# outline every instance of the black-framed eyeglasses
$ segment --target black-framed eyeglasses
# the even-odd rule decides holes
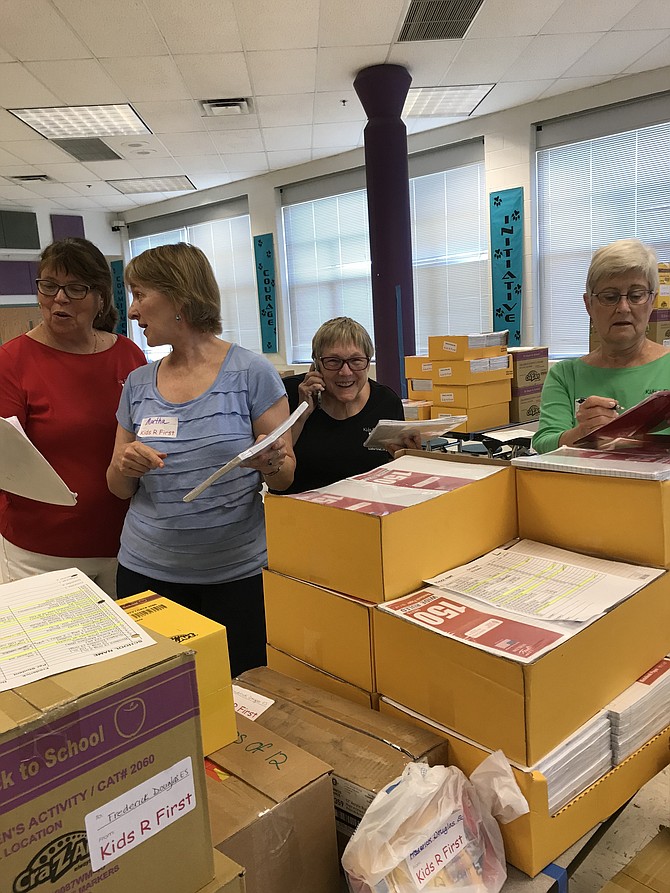
[[[622,298],[626,298],[630,305],[646,304],[655,291],[638,287],[629,289],[628,293],[623,293],[615,289],[606,289],[598,293],[592,293],[592,297],[595,297],[602,305],[609,306],[616,306]]]
[[[335,356],[326,356],[320,358],[320,362],[327,371],[339,371],[346,363],[351,371],[358,372],[363,371],[369,367],[370,361],[370,357],[364,356],[354,356],[347,358],[343,358]]]
[[[84,299],[93,287],[78,283],[73,283],[61,284],[49,279],[36,279],[37,291],[44,296],[49,297],[55,297],[62,288],[68,299],[77,301]]]

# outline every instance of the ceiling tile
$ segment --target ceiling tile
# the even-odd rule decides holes
[[[388,59],[390,63],[402,65],[409,71],[412,79],[412,87],[427,87],[439,85],[462,45],[462,41],[456,40],[444,40],[440,41],[431,41],[430,49],[427,53],[425,42],[405,42],[393,45]]]
[[[588,32],[606,32],[612,28],[632,9],[638,5],[639,0],[610,0],[598,3],[586,3],[582,0],[565,0],[558,9],[545,23],[541,29],[541,33],[548,34],[582,34]]]
[[[203,156],[214,155],[216,150],[210,134],[207,132],[198,132],[194,133],[166,134],[162,136],[162,141],[168,151],[175,157],[184,156],[193,156],[197,154]]]
[[[0,194],[3,198],[7,198],[23,204],[30,209],[37,194],[16,184],[8,180],[4,180],[0,179]]]
[[[476,116],[495,112],[505,108],[510,108],[536,100],[554,81],[548,80],[530,82],[516,82],[496,85],[472,114]]]
[[[0,148],[0,166],[7,165],[13,165],[21,163],[20,159],[15,155],[6,149]],[[8,148],[11,148],[11,144],[9,144]]]
[[[101,59],[122,53],[124,57],[145,57],[165,55],[169,52],[156,25],[144,4],[135,0],[116,0],[112,3],[106,3],[99,0],[52,0],[69,21],[95,56]],[[49,58],[44,55],[36,58]]]
[[[306,163],[312,160],[312,154],[311,149],[302,150],[302,149],[287,151],[268,151],[268,158],[270,170],[280,170],[284,168],[301,164]]]
[[[315,148],[334,147],[349,147],[357,145],[363,129],[363,125],[355,123],[331,124],[315,124],[313,128],[313,145]]]
[[[21,3],[10,3],[4,0],[2,7],[2,47],[20,61],[31,60],[74,59],[91,57],[92,53],[78,38],[72,29],[57,11],[49,0],[21,0]]]
[[[363,3],[358,0],[322,0],[319,21],[319,46],[344,46],[380,43],[390,44],[401,27],[405,16],[406,0],[386,0],[382,3]]]
[[[122,158],[133,161],[137,158],[152,157],[170,157],[170,153],[164,144],[163,139],[153,135],[142,134],[134,136],[106,137],[103,141]]]
[[[44,163],[39,166],[42,172],[62,183],[74,184],[75,183],[86,186],[94,181],[95,177],[83,164],[75,162],[67,162],[63,163]],[[87,194],[83,190],[82,194]]]
[[[112,161],[92,162],[88,162],[85,166],[102,179],[106,180],[136,177],[137,173],[134,167],[130,162],[124,160]]]
[[[0,109],[0,142],[8,142],[28,140],[36,138],[36,134],[34,130],[4,109]],[[0,66],[0,75],[2,71],[2,66]],[[7,147],[11,152],[11,147]]]
[[[464,42],[454,61],[449,67],[439,86],[495,83],[516,60],[531,42],[532,37],[522,36],[513,38],[497,38],[470,40]]]
[[[0,165],[0,177],[30,176],[41,173],[41,169],[35,166],[22,163],[12,164],[4,164]]]
[[[143,56],[142,57],[105,59],[101,60],[103,65],[110,75],[123,90],[131,101],[143,102],[187,99],[191,98],[175,62],[168,56]]]
[[[1,46],[0,48],[0,63],[3,63],[17,61],[16,58],[9,53],[5,51]]]
[[[268,168],[266,156],[264,152],[255,152],[257,153],[237,154],[233,154],[223,155],[223,159],[227,168],[230,173],[245,173],[249,174],[266,172]]]
[[[77,193],[68,186],[60,183],[32,182],[29,188],[36,193],[45,197],[76,197]]]
[[[505,0],[487,0],[480,8],[472,24],[466,33],[466,41],[477,38],[499,38],[513,36],[537,34],[561,5],[563,0],[515,0],[514,4]]]
[[[288,126],[312,123],[313,118],[315,98],[313,92],[304,94],[293,94],[289,96],[263,96],[255,99],[255,107],[261,124],[264,128],[284,125]]]
[[[250,129],[258,129],[260,125],[256,114],[243,115],[204,117],[203,121],[205,129],[210,132]]]
[[[413,133],[419,133],[435,129],[462,121],[467,119],[467,115],[462,117],[443,118],[435,117],[426,118],[414,117],[410,118],[405,121],[408,134]]]
[[[652,50],[668,36],[668,31],[636,31],[634,32],[610,32],[602,37],[579,62],[567,69],[565,73],[566,77],[600,76],[604,77],[615,75],[633,65],[644,55]]]
[[[362,69],[372,65],[383,64],[388,61],[389,49],[387,45],[380,45],[376,45],[329,48],[320,48],[317,57],[316,80],[316,89],[322,92],[344,90],[351,89],[357,73]]]
[[[84,196],[94,197],[117,196],[119,192],[106,182],[101,180],[95,179],[92,173],[90,175],[92,179],[87,183],[74,183],[70,184],[72,189]]]
[[[268,152],[282,152],[286,150],[298,150],[303,149],[309,151],[311,150],[311,138],[312,128],[308,125],[294,126],[268,128],[264,133],[264,137],[265,147]]]
[[[159,28],[172,54],[219,53],[241,51],[242,47],[232,0],[189,0],[188,4],[180,0],[144,0]]]
[[[247,50],[264,50],[298,48],[302,47],[313,48],[318,44],[319,0],[282,0],[281,4],[273,0],[234,0],[234,3],[243,43]]]
[[[80,195],[78,195],[71,198],[60,198],[58,203],[62,208],[70,210],[97,210],[100,206],[98,202],[93,199]]]
[[[626,73],[635,73],[665,67],[670,59],[670,38],[666,37],[663,41],[647,53],[642,56],[634,63],[626,69]]]
[[[210,155],[183,155],[178,157],[178,162],[182,170],[192,179],[192,175],[199,174],[206,174],[225,173],[226,169],[224,163],[218,154]]]
[[[72,157],[48,140],[44,138],[39,138],[29,141],[17,141],[12,144],[12,152],[23,161],[30,164],[53,163],[65,163],[72,160]]]
[[[563,77],[558,79],[541,94],[541,99],[589,87],[601,83],[601,79],[595,77],[573,78],[567,78]]]
[[[517,59],[504,73],[499,82],[558,78],[596,44],[602,35],[595,33],[572,34],[568,42],[563,35],[540,35],[534,38]]]
[[[316,49],[292,49],[249,53],[247,57],[254,95],[299,94],[309,93],[315,91],[316,69]]]
[[[0,104],[6,108],[15,108],[60,105],[60,100],[36,78],[20,63],[5,63],[0,65]]]
[[[640,2],[630,2],[631,11],[617,23],[615,30],[635,30],[648,29],[650,25],[662,29],[670,29],[670,4],[665,0],[640,0]]]
[[[133,103],[133,107],[149,129],[156,134],[188,132],[194,132],[205,129],[203,116],[197,103],[192,100],[187,101],[155,102],[141,102]]]
[[[86,59],[82,60],[27,62],[25,68],[46,85],[58,96],[62,104],[71,105],[97,105],[123,103],[127,98],[125,94],[111,78],[97,60]]]
[[[219,154],[240,153],[251,153],[264,150],[264,147],[261,135],[259,131],[246,130],[242,131],[216,132],[211,134],[214,145]]]
[[[141,177],[165,177],[178,176],[183,173],[179,164],[175,159],[171,158],[141,159],[133,158],[131,163]]]
[[[355,91],[352,89],[345,91],[322,93],[317,93],[314,99],[314,123],[327,123],[350,122],[354,121],[363,122],[367,121],[367,116]]]
[[[106,195],[103,202],[103,206],[109,210],[121,211],[129,209],[137,206],[137,202],[134,201],[132,196],[125,196],[121,195],[113,187],[109,186],[112,194]]]
[[[212,54],[180,55],[175,57],[175,61],[190,92],[194,99],[217,99],[246,97],[252,92],[244,53]]]
[[[231,182],[232,178],[228,172],[214,173],[197,173],[189,175],[190,179],[198,189],[205,189]]]

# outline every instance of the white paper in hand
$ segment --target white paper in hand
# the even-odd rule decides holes
[[[426,442],[432,438],[440,436],[463,424],[467,420],[467,416],[446,416],[438,419],[422,420],[380,420],[367,438],[363,445],[369,449],[385,450],[388,445],[400,444],[406,439],[418,434],[422,442]]]
[[[76,494],[71,491],[50,464],[28,438],[15,417],[8,419],[0,417],[0,490],[45,503],[57,505],[76,505]]]
[[[271,444],[287,431],[308,408],[308,402],[302,402],[288,418],[271,432],[261,441],[253,445],[239,454],[215,472],[198,486],[193,489],[183,497],[183,502],[189,502],[195,499],[211,485],[227,473],[240,465],[248,459],[268,448]]]

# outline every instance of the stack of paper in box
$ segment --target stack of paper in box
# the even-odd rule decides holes
[[[512,372],[510,358],[507,352],[508,331],[477,334],[434,336],[428,338],[428,357],[416,356],[405,357],[405,373],[408,383],[408,396],[413,400],[432,400],[431,417],[454,416],[468,416],[466,423],[454,424],[453,431],[470,432],[507,424],[509,420],[510,383]]]
[[[670,654],[643,675],[631,686],[608,705],[607,709],[611,724],[612,744],[614,764],[619,764],[656,734],[670,724]]]

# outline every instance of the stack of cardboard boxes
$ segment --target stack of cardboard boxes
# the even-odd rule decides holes
[[[548,347],[518,347],[508,350],[512,357],[513,369],[511,388],[510,421],[521,423],[536,421],[539,419],[541,394],[542,388],[548,372]]]

